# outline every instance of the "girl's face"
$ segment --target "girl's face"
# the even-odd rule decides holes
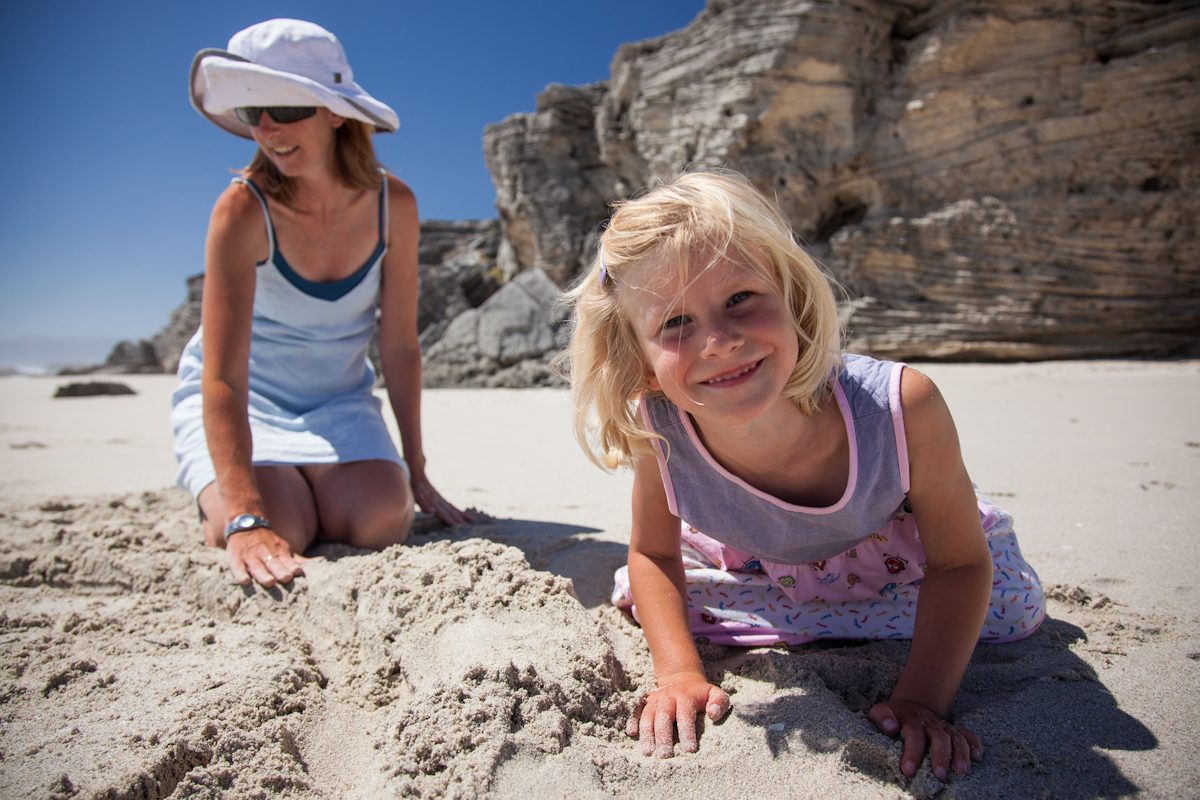
[[[258,125],[251,128],[255,141],[283,175],[294,178],[308,173],[315,167],[326,165],[332,167],[334,158],[335,130],[344,123],[345,118],[334,114],[326,108],[320,107],[315,115],[295,122],[283,124],[277,122],[267,113],[262,114]]]
[[[799,357],[799,342],[793,319],[775,283],[734,251],[719,256],[706,249],[697,249],[690,254],[690,276],[682,282],[675,264],[665,256],[653,257],[629,272],[623,300],[633,328],[652,371],[645,378],[649,389],[663,392],[672,402],[694,416],[700,424],[739,425],[758,419],[778,404],[793,405],[781,395]]]

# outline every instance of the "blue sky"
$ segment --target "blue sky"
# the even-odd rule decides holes
[[[185,79],[194,53],[205,47],[224,47],[234,31],[275,16],[309,19],[336,33],[345,48],[359,84],[400,114],[400,132],[375,137],[380,160],[415,189],[424,219],[494,218],[494,191],[482,158],[483,126],[535,107],[534,95],[550,83],[582,84],[608,78],[608,65],[620,43],[654,37],[685,26],[703,9],[703,0],[614,0],[601,4],[571,0],[328,2],[261,2],[245,0],[127,2],[43,0],[1,4],[0,19],[6,46],[0,50],[1,96],[10,121],[0,129],[4,192],[0,194],[0,364],[31,366],[31,338],[58,337],[90,341],[103,352],[116,340],[148,337],[161,328],[185,294],[185,277],[203,270],[203,241],[210,207],[229,179],[229,169],[249,162],[255,146],[208,123],[189,106]]]

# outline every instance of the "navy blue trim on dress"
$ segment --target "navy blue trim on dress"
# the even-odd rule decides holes
[[[279,249],[277,239],[274,233],[273,221],[267,214],[267,223],[271,228],[271,235],[276,244],[272,261],[281,274],[296,288],[305,294],[328,301],[335,301],[346,295],[360,284],[385,249],[383,226],[384,193],[388,190],[386,180],[380,193],[379,216],[380,238],[377,246],[364,265],[351,275],[341,280],[329,282],[315,282],[302,277],[289,265]],[[252,180],[244,179],[262,197],[262,192]],[[256,266],[261,266],[267,262],[261,262]]]

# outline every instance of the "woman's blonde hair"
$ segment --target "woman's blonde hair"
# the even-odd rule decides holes
[[[782,393],[809,415],[831,390],[830,375],[841,366],[841,328],[830,280],[795,240],[789,223],[780,210],[741,175],[727,171],[686,173],[638,198],[613,204],[616,210],[600,240],[596,258],[587,274],[566,297],[574,312],[574,326],[569,347],[559,361],[569,372],[576,438],[592,461],[609,470],[630,462],[634,455],[651,452],[650,440],[657,437],[643,426],[635,408],[642,393],[652,394],[646,384],[652,370],[623,308],[624,280],[634,268],[652,258],[678,263],[681,283],[689,277],[688,255],[707,254],[706,266],[726,254],[756,268],[779,289],[781,297],[792,313],[800,346],[798,360]]]
[[[376,157],[371,137],[373,126],[355,119],[346,118],[343,124],[335,130],[335,147],[337,175],[343,184],[353,189],[379,190],[383,178],[380,165]],[[281,172],[259,147],[250,164],[238,172],[243,178],[258,174],[262,176],[263,189],[270,197],[284,204],[289,203],[295,196],[295,181]]]

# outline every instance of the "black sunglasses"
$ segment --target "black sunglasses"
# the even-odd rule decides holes
[[[235,114],[240,121],[252,127],[257,127],[260,123],[264,111],[278,124],[290,124],[314,116],[317,111],[317,107],[300,107],[278,106],[276,107],[239,107],[235,109]]]

